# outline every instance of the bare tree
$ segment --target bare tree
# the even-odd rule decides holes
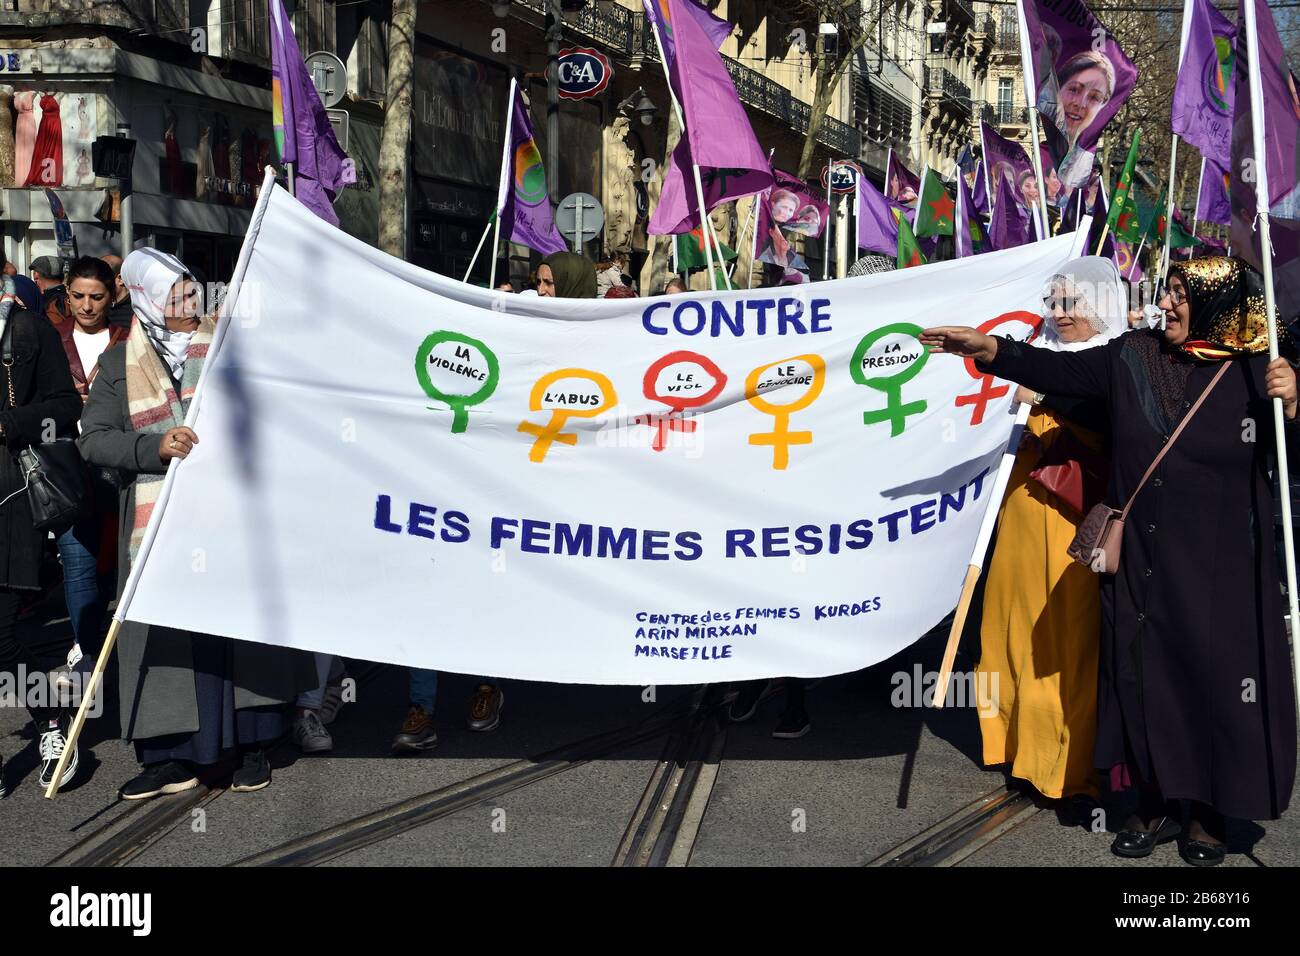
[[[383,250],[399,258],[405,256],[408,157],[412,117],[412,93],[413,49],[418,0],[393,0],[388,39],[388,67],[383,124],[378,158],[380,187],[378,245]]]
[[[811,23],[816,37],[813,59],[816,82],[808,129],[806,133],[797,174],[801,178],[806,178],[810,172],[818,136],[841,79],[850,63],[872,36],[883,12],[883,0],[875,0],[865,7],[863,0],[792,0],[785,7],[786,12],[798,20]],[[825,38],[818,27],[823,23],[834,24],[838,33],[836,41],[828,50]]]

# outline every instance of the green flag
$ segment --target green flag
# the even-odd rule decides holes
[[[675,238],[677,262],[676,268],[679,272],[707,268],[707,263],[701,226],[688,233],[678,234]],[[728,260],[735,259],[737,253],[724,244],[719,243],[723,259]]]
[[[901,269],[924,264],[926,260],[922,253],[912,229],[906,217],[899,210],[893,210],[898,223],[898,234],[896,268]]]
[[[927,168],[922,178],[913,233],[917,237],[927,237],[943,235],[952,236],[954,231],[955,211],[954,201],[944,188],[940,179]]]
[[[1113,194],[1107,221],[1107,225],[1114,234],[1117,239],[1130,242],[1140,242],[1142,234],[1139,212],[1132,193],[1133,176],[1138,154],[1140,135],[1140,128],[1134,132],[1129,152]]]

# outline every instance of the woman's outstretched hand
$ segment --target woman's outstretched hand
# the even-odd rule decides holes
[[[945,327],[928,328],[920,334],[919,341],[933,352],[945,352],[989,363],[995,356],[997,351],[997,341],[994,337],[986,335],[968,327]]]
[[[1297,414],[1297,394],[1296,373],[1285,358],[1280,357],[1270,362],[1266,370],[1266,381],[1267,393],[1270,398],[1279,398],[1283,401],[1284,413],[1288,419],[1295,419]]]

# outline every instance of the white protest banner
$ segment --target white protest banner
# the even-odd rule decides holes
[[[953,357],[926,353],[915,337],[926,326],[961,322],[1026,339],[1041,311],[1044,282],[1071,257],[1071,236],[916,269],[799,287],[604,301],[531,298],[475,288],[398,261],[323,223],[276,186],[250,227],[242,289],[207,367],[192,424],[201,441],[175,471],[125,615],[133,620],[373,660],[497,677],[592,683],[663,684],[846,673],[889,657],[937,624],[955,603],[1010,429],[1012,389]]]

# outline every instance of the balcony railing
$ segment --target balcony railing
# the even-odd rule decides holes
[[[968,0],[945,0],[947,9],[950,16],[959,19],[964,19],[965,23],[975,24],[976,18],[973,7]]]
[[[643,18],[633,10],[620,6],[614,6],[607,13],[598,4],[591,4],[584,8],[575,21],[565,21],[565,27],[591,38],[617,53],[630,56],[637,52],[637,21]],[[512,6],[523,7],[544,18],[549,5],[547,0],[512,0]],[[653,37],[648,37],[650,48],[654,47]],[[488,4],[492,0],[483,0]]]
[[[807,133],[811,116],[811,106],[794,97],[786,87],[724,55],[723,61],[732,79],[741,102],[765,113],[800,133]],[[857,156],[860,140],[858,131],[852,126],[827,115],[819,129],[818,140],[832,149],[846,155]]]
[[[997,121],[998,125],[1029,125],[1028,110],[1026,106],[1001,101],[996,108]]]
[[[932,95],[939,95],[954,101],[960,106],[969,111],[971,107],[971,96],[969,86],[962,82],[946,68],[925,67],[925,93]]]
[[[998,115],[993,105],[987,102],[982,101],[975,104],[974,114],[977,120],[986,123],[991,126],[997,125],[998,121]]]

